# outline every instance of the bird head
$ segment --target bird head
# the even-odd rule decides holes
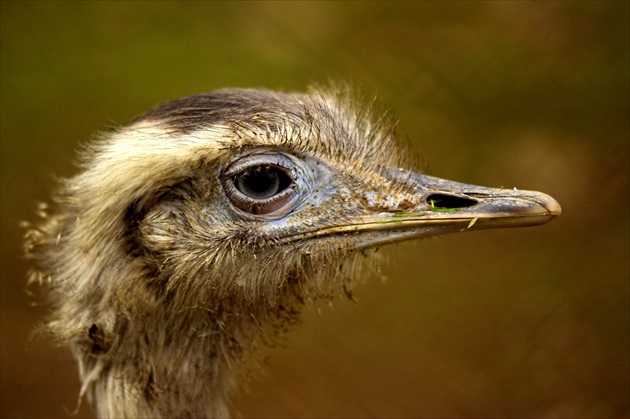
[[[45,247],[44,276],[54,272],[58,292],[82,295],[99,310],[117,299],[119,310],[125,310],[122,297],[140,307],[157,307],[166,301],[174,307],[205,307],[210,310],[274,305],[289,290],[299,290],[300,298],[314,298],[340,288],[362,273],[363,251],[399,241],[442,234],[490,228],[540,225],[560,214],[560,207],[554,199],[539,192],[487,188],[444,180],[414,172],[396,140],[392,123],[344,91],[314,90],[308,94],[284,94],[264,90],[228,89],[176,100],[157,107],[123,127],[102,137],[83,151],[83,173],[65,182],[59,202],[63,210],[41,230],[39,244]]]
[[[227,416],[227,399],[238,374],[247,374],[258,356],[258,348],[270,343],[299,317],[299,306],[307,300],[330,297],[364,273],[366,251],[390,243],[448,233],[489,228],[540,225],[561,214],[555,199],[538,192],[486,188],[444,180],[414,172],[397,142],[392,123],[344,91],[313,90],[308,94],[288,94],[259,90],[228,89],[172,101],[159,106],[121,128],[102,136],[82,150],[82,173],[62,182],[55,212],[43,211],[44,221],[27,232],[27,252],[36,262],[32,278],[46,287],[52,310],[46,330],[74,351],[82,381],[81,395],[86,394],[101,417],[174,417]]]

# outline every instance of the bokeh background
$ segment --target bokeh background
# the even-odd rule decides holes
[[[305,311],[304,321],[270,357],[261,374],[234,398],[234,412],[243,417],[622,417],[630,416],[629,163],[629,2],[621,2],[286,2],[1,2],[1,382],[0,405],[2,417],[73,417],[79,385],[70,355],[31,333],[45,313],[27,293],[19,221],[33,219],[37,203],[49,199],[54,177],[76,174],[74,150],[95,132],[125,122],[163,100],[224,87],[262,87],[300,92],[313,82],[350,81],[396,110],[400,133],[418,149],[434,175],[477,184],[541,190],[557,198],[564,208],[561,218],[545,226],[529,229],[475,232],[383,248],[390,261],[381,274],[355,289],[357,305],[342,299],[333,306],[318,304]],[[91,416],[84,402],[74,417]]]

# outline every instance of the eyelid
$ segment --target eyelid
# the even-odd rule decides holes
[[[230,196],[237,201],[232,203],[247,215],[265,219],[272,218],[286,214],[290,209],[298,198],[295,193],[295,189],[290,188],[273,197],[258,201],[256,201],[239,196]],[[286,211],[281,210],[286,209]]]
[[[274,166],[285,170],[288,175],[295,181],[295,171],[293,164],[289,158],[280,154],[262,154],[262,153],[240,158],[228,166],[222,174],[227,177],[232,177],[241,173],[252,167],[264,165]]]

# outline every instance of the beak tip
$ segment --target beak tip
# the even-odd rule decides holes
[[[561,207],[557,200],[548,195],[545,195],[545,198],[543,203],[542,203],[544,208],[549,212],[551,216],[556,217],[560,215],[562,211]]]

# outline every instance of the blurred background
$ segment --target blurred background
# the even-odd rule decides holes
[[[629,42],[629,2],[305,2],[1,2],[1,413],[3,417],[73,417],[79,388],[75,367],[68,353],[31,334],[45,312],[27,292],[20,220],[34,220],[37,202],[48,200],[55,178],[75,175],[75,150],[96,132],[127,121],[161,101],[224,87],[259,87],[302,92],[311,82],[349,81],[396,109],[400,132],[421,152],[433,175],[488,186],[521,188],[548,192],[562,204],[563,216],[546,226],[528,229],[476,232],[382,248],[389,260],[380,277],[371,278],[354,291],[358,304],[342,299],[331,308],[323,303],[306,309],[304,321],[270,357],[261,374],[234,398],[234,412],[244,417],[630,417],[629,160]],[[92,415],[84,402],[74,418]]]

